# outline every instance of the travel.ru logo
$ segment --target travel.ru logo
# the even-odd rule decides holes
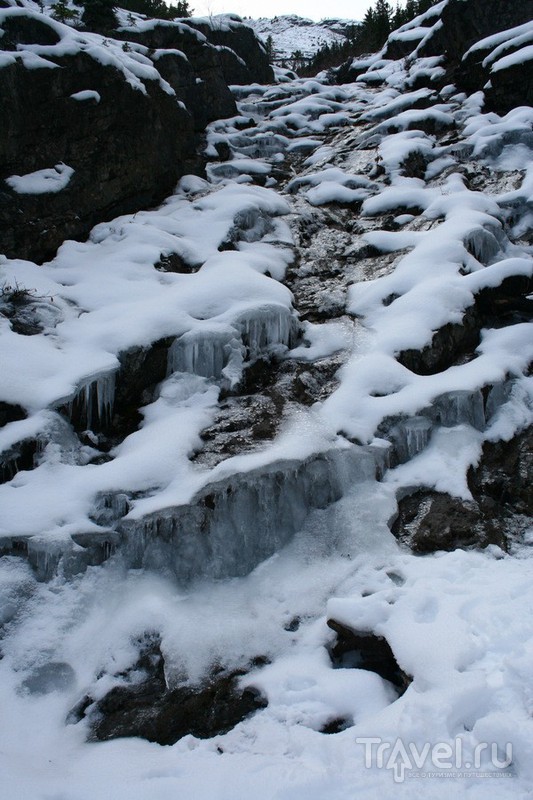
[[[425,743],[419,744],[398,738],[394,741],[385,741],[378,737],[358,737],[355,743],[364,745],[365,768],[392,769],[394,782],[399,783],[404,781],[407,773],[409,778],[433,778],[438,777],[449,778],[468,777],[483,778],[511,777],[512,773],[506,769],[512,764],[512,744],[507,742],[503,753],[501,746],[494,742],[480,742],[472,749],[468,749],[468,757],[464,754],[463,739],[457,738],[452,742]]]

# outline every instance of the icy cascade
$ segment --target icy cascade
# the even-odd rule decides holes
[[[245,362],[252,363],[260,357],[283,354],[296,344],[299,331],[297,320],[291,310],[283,306],[265,306],[253,308],[239,315],[232,326],[219,328],[214,330],[192,330],[175,340],[169,349],[167,373],[184,372],[217,380],[224,377],[232,388],[239,379]]]
[[[167,361],[167,374],[170,375],[176,372],[184,372],[208,378],[220,379],[224,371],[231,363],[242,369],[243,353],[244,349],[236,337],[234,331],[223,331],[221,332],[190,332],[175,340],[169,349]]]
[[[140,519],[123,519],[118,529],[124,538],[121,552],[129,568],[145,568],[172,575],[181,581],[202,577],[215,578],[246,575],[258,564],[282,548],[301,528],[311,509],[325,508],[341,498],[352,485],[374,478],[376,470],[375,455],[367,449],[353,446],[342,450],[333,450],[305,460],[279,462],[211,484],[187,505],[164,509]]]
[[[84,384],[66,406],[68,417],[76,429],[86,429],[92,430],[108,426],[111,422],[115,397],[115,383],[116,373],[112,372],[99,377]]]
[[[425,448],[429,441],[433,426],[430,420],[421,416],[415,416],[401,421],[394,426],[387,435],[393,445],[395,455],[399,463],[403,463],[413,458]]]

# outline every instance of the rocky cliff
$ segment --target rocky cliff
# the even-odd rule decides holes
[[[31,10],[10,7],[1,11],[0,98],[4,120],[0,134],[0,253],[39,260],[51,257],[66,238],[83,238],[97,222],[161,202],[172,190],[181,174],[202,168],[196,153],[197,137],[211,120],[234,115],[237,108],[228,86],[228,76],[233,82],[271,79],[263,48],[250,30],[234,20],[222,34],[225,44],[221,51],[199,31],[209,26],[200,21],[194,28],[181,22],[130,20],[130,25],[115,32],[115,38],[76,30]],[[230,48],[231,43],[248,62]],[[239,75],[229,67],[237,64]]]
[[[531,46],[530,22],[533,17],[533,1],[529,0],[513,3],[502,3],[497,0],[451,0],[435,4],[428,11],[392,33],[381,52],[384,60],[404,58],[412,62],[422,57],[439,59],[441,70],[438,75],[434,71],[418,76],[418,85],[437,87],[450,83],[469,93],[484,90],[485,109],[504,113],[519,105],[530,105],[533,101],[533,63],[527,51]],[[366,71],[366,59],[355,59],[344,64],[334,72],[339,82],[354,80]]]

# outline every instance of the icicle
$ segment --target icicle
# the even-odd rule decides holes
[[[500,243],[498,239],[502,237],[501,231],[489,230],[481,226],[474,228],[465,238],[464,243],[466,250],[477,259],[481,264],[487,264],[492,261],[500,252]]]
[[[100,427],[105,427],[110,423],[113,410],[115,394],[115,372],[110,372],[82,385],[74,397],[67,405],[68,414],[69,418],[76,428],[85,427],[90,430]]]
[[[430,437],[431,431],[433,426],[431,420],[421,416],[415,416],[401,421],[391,429],[389,435],[393,444],[395,457],[399,463],[404,463],[414,457],[426,447]]]
[[[235,338],[231,331],[218,332],[188,333],[175,340],[169,349],[167,360],[167,376],[177,372],[185,372],[199,376],[217,380],[221,378],[226,367],[235,358],[242,348],[240,344]]]
[[[124,519],[119,528],[124,537],[123,554],[129,567],[171,571],[179,580],[190,580],[201,576],[217,578],[247,574],[259,563],[283,547],[302,526],[310,510],[324,508],[337,501],[355,484],[375,478],[376,466],[374,455],[365,448],[356,446],[317,455],[304,461],[280,461],[245,474],[238,474],[207,487],[189,505],[167,508],[138,520]]]
[[[450,427],[461,424],[468,424],[479,430],[485,430],[485,417],[482,393],[478,390],[471,391],[465,390],[458,390],[441,395],[435,399],[430,410],[431,417],[443,426]]]
[[[295,344],[298,330],[297,322],[289,310],[283,306],[265,307],[261,309],[255,309],[250,313],[242,315],[238,321],[242,334],[243,341],[248,350],[250,361],[274,348],[280,346],[290,348]]]

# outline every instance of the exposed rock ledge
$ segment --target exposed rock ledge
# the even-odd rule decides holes
[[[8,256],[41,261],[51,257],[66,238],[84,238],[96,223],[160,203],[171,192],[180,176],[199,169],[196,135],[212,120],[235,115],[236,106],[224,76],[224,68],[237,83],[236,64],[247,81],[265,78],[265,55],[257,38],[244,25],[237,23],[224,32],[224,54],[199,31],[182,23],[147,22],[143,30],[123,29],[115,40],[91,33],[81,33],[40,14],[23,8],[0,9],[0,99],[4,123],[0,131],[0,252]],[[247,60],[228,49],[233,38]]]

